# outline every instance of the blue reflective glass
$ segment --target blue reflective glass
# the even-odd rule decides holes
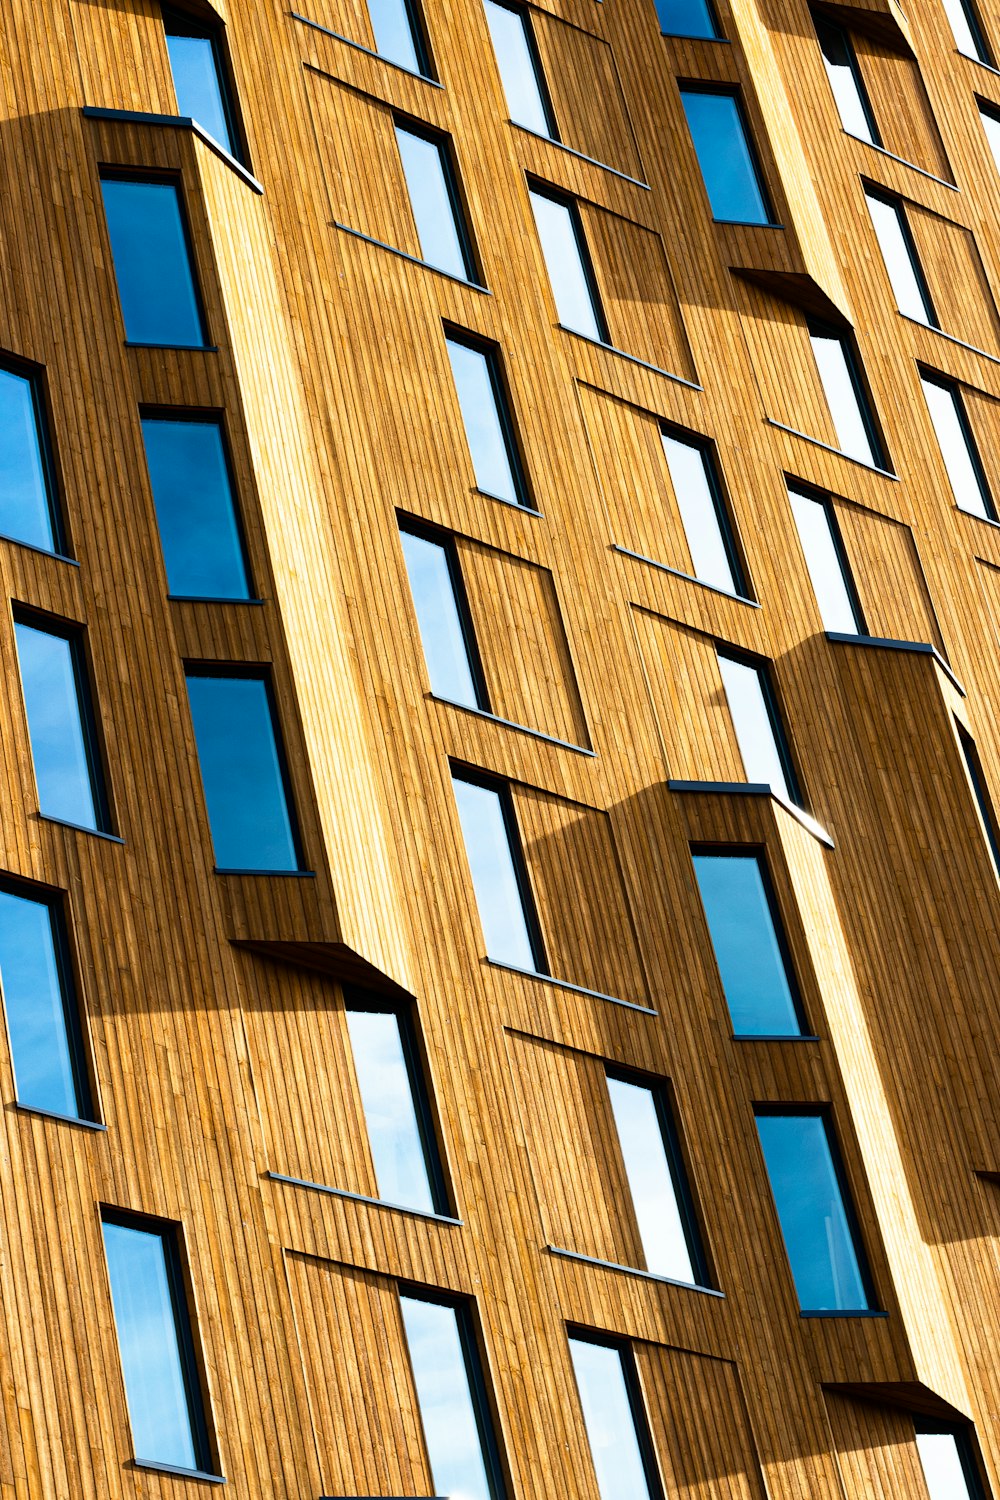
[[[415,1082],[408,1066],[400,1020],[395,1013],[346,1008],[350,1040],[376,1178],[378,1196],[385,1201],[431,1213],[437,1211],[414,1095]]]
[[[758,1114],[757,1125],[776,1209],[801,1309],[811,1311],[847,1311],[868,1309],[870,1305],[858,1252],[840,1186],[826,1122],[821,1113],[788,1115]]]
[[[489,1479],[467,1362],[458,1322],[459,1311],[454,1307],[401,1294],[400,1305],[435,1493],[459,1500],[493,1500],[494,1492]]]
[[[292,871],[299,868],[297,842],[286,793],[281,751],[276,733],[268,684],[262,677],[190,675],[187,682],[201,773],[217,867],[235,870]]]
[[[0,890],[0,983],[9,1034],[17,1100],[24,1105],[74,1117],[85,1117],[89,1108],[74,1034],[73,999],[68,993],[60,957],[62,933],[58,931],[59,914],[49,902]]]
[[[428,72],[421,39],[407,0],[367,0],[370,19],[377,52],[383,57],[412,72],[426,76]]]
[[[447,347],[478,489],[512,504],[524,504],[524,498],[516,459],[509,434],[495,352],[474,347],[449,337]]]
[[[32,378],[13,370],[0,368],[0,534],[51,551],[58,550],[54,521],[54,510],[45,457],[37,388]]]
[[[453,785],[487,953],[490,958],[528,971],[543,970],[541,956],[536,950],[518,876],[517,855],[513,852],[501,791],[453,776]]]
[[[417,233],[421,258],[429,265],[463,280],[475,280],[475,270],[465,244],[464,228],[459,222],[455,190],[451,177],[450,165],[441,144],[396,125],[396,136]]]
[[[128,341],[163,346],[200,347],[206,343],[178,190],[174,183],[103,178],[102,189],[120,300]]]
[[[216,421],[193,421],[148,417],[141,422],[168,583],[171,595],[225,599],[247,599],[250,593],[231,480],[220,423]]]
[[[651,1486],[644,1461],[637,1423],[623,1361],[623,1353],[617,1348],[570,1336],[569,1346],[595,1472],[600,1500],[660,1500],[660,1486]]]
[[[715,39],[719,35],[712,10],[706,0],[656,0],[657,14],[662,31],[668,35]]]
[[[681,89],[681,95],[692,137],[714,218],[719,221],[764,224],[770,223],[770,213],[764,197],[757,167],[747,136],[738,101],[733,94]]]
[[[101,806],[89,739],[86,706],[81,703],[80,675],[76,659],[78,645],[70,638],[18,621],[14,626],[40,810],[45,815],[94,830],[102,826]]]
[[[233,156],[238,155],[230,124],[230,113],[216,41],[209,32],[165,11],[164,20],[168,51],[180,115],[192,118],[220,145]]]
[[[458,594],[448,547],[425,536],[402,529],[401,540],[432,690],[438,696],[468,707],[487,708],[479,691],[467,636],[468,623],[464,619],[463,602]]]
[[[692,858],[735,1035],[781,1036],[801,1034],[801,1026],[759,861],[754,855],[700,854]]]

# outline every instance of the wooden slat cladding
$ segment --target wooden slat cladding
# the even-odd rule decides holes
[[[612,50],[606,39],[539,10],[532,13],[534,33],[563,144],[614,170],[642,181],[644,174]]]

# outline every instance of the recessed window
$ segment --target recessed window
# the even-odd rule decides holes
[[[839,450],[847,456],[873,467],[887,468],[853,345],[847,336],[826,325],[810,321],[809,332],[811,346],[835,430]]]
[[[574,1333],[569,1336],[568,1342],[597,1483],[600,1500],[663,1500],[663,1490],[660,1482],[631,1349],[625,1344]]]
[[[762,176],[751,145],[740,101],[734,92],[682,87],[681,96],[713,216],[717,221],[768,225],[773,219],[765,194]]]
[[[464,1304],[433,1299],[413,1291],[400,1292],[400,1308],[435,1493],[470,1500],[502,1500],[505,1492],[484,1381],[469,1310]]]
[[[120,301],[128,342],[169,347],[203,347],[206,342],[204,324],[193,268],[193,259],[178,188],[176,182],[103,176],[102,190]]]
[[[411,72],[426,77],[432,77],[429,55],[415,0],[366,0],[377,52],[386,59]]]
[[[408,521],[400,523],[401,541],[432,690],[435,695],[461,705],[488,711],[489,704],[454,541],[444,534],[425,530]]]
[[[977,100],[978,107],[981,120],[996,168],[1000,172],[1000,112],[982,100]]]
[[[565,328],[601,343],[610,342],[576,205],[567,199],[535,187],[528,190],[560,324]]]
[[[798,993],[774,897],[761,858],[754,853],[703,851],[693,853],[693,864],[735,1036],[800,1036],[803,1030]]]
[[[214,419],[177,418],[164,415],[146,415],[141,422],[169,590],[175,597],[245,601],[251,595],[244,549],[221,421]]]
[[[661,438],[673,488],[691,556],[694,577],[730,594],[744,596],[746,590],[714,460],[708,443],[683,437],[671,430],[662,430]]]
[[[395,133],[405,177],[422,259],[430,266],[465,281],[476,281],[476,271],[471,246],[460,203],[458,188],[449,148],[442,139],[423,134],[396,124]]]
[[[866,187],[865,196],[898,310],[910,318],[934,327],[938,326],[929,291],[920,266],[913,240],[902,204],[897,200]]]
[[[791,508],[824,627],[829,633],[864,634],[861,613],[832,505],[828,497],[807,493],[789,484],[788,492]]]
[[[511,411],[503,378],[499,353],[495,346],[463,337],[452,331],[446,335],[447,348],[478,489],[510,504],[531,507],[516,441]]]
[[[528,13],[519,6],[510,6],[494,0],[484,0],[486,16],[511,119],[515,123],[543,136],[558,139],[554,116],[545,83]]]
[[[1000,844],[995,816],[987,788],[976,744],[962,726],[956,723],[956,728],[967,771],[996,873],[1000,879]]]
[[[109,831],[109,819],[80,629],[69,624],[42,621],[41,617],[15,614],[15,634],[40,812],[45,815],[92,831]]]
[[[978,14],[970,0],[942,0],[958,51],[964,55],[992,67],[992,58]]]
[[[662,32],[666,35],[710,39],[718,38],[720,34],[713,11],[707,0],[656,0],[656,10]]]
[[[50,896],[28,895],[25,887],[4,881],[0,886],[0,988],[7,1025],[17,1101],[24,1106],[74,1118],[92,1119],[91,1097],[84,1060],[79,1009],[73,987],[64,917],[58,902]]]
[[[853,48],[846,32],[825,18],[815,17],[814,22],[828,78],[845,131],[873,145],[880,146],[881,140]]]
[[[983,1490],[980,1482],[969,1436],[965,1430],[952,1424],[937,1422],[924,1417],[916,1417],[914,1421],[916,1444],[928,1492],[928,1500],[983,1500]]]
[[[800,1306],[803,1311],[863,1311],[873,1308],[868,1277],[839,1160],[824,1113],[818,1109],[789,1112],[759,1106],[755,1113],[764,1159]]]
[[[509,788],[502,784],[472,778],[456,770],[451,775],[487,953],[492,960],[531,972],[544,973],[548,971]]]
[[[200,768],[217,866],[222,870],[281,873],[301,869],[300,850],[285,762],[269,680],[263,671],[237,669],[221,670],[214,664],[189,664],[185,670]]]
[[[662,1087],[651,1087],[630,1076],[609,1070],[606,1080],[627,1179],[647,1272],[685,1283],[703,1285],[707,1280],[693,1210],[669,1106]]]
[[[186,1299],[176,1230],[105,1209],[102,1224],[115,1322],[135,1458],[139,1462],[207,1473],[211,1466],[204,1408]]]
[[[958,387],[940,377],[921,373],[921,384],[955,501],[959,509],[981,518],[996,521],[997,515]]]
[[[769,785],[775,793],[793,803],[799,803],[799,792],[788,746],[769,672],[765,666],[718,651],[717,657],[731,717],[744,768],[746,780],[750,783]]]
[[[43,401],[38,376],[24,367],[0,364],[0,535],[53,553],[63,550]]]
[[[203,25],[189,15],[164,5],[162,14],[179,115],[191,118],[233,157],[241,157],[232,96],[223,55],[219,28]]]

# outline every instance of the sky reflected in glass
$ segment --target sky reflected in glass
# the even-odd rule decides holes
[[[486,16],[510,115],[512,121],[542,136],[550,136],[552,132],[550,118],[539,80],[528,32],[529,23],[524,12],[498,4],[493,0],[484,0]]]
[[[570,1337],[569,1345],[601,1500],[632,1500],[651,1499],[620,1353],[616,1348]]]
[[[483,708],[471,663],[446,547],[428,538],[403,529],[400,534],[404,556],[432,691],[435,695],[468,707]]]
[[[936,382],[921,378],[921,383],[956,504],[967,513],[988,519],[992,517],[976,463],[973,458],[959,406],[959,398],[953,390]]]
[[[14,371],[0,368],[0,534],[49,551],[57,550],[53,521],[51,500],[42,453],[41,438],[32,380]]]
[[[398,1018],[392,1013],[347,1009],[347,1021],[366,1125],[376,1175],[377,1193],[382,1200],[432,1213],[436,1210]]]
[[[862,409],[861,401],[843,339],[837,334],[810,330],[810,341],[836,434],[839,451],[873,467],[879,467],[879,457],[874,450]]]
[[[752,855],[694,855],[692,859],[735,1035],[746,1036],[793,1036],[801,1033],[800,1026],[758,859]]]
[[[827,74],[843,127],[849,133],[876,146],[880,143],[862,85],[855,71],[856,65],[845,33],[839,28],[818,17],[815,21],[817,34]]]
[[[536,963],[509,842],[500,793],[496,790],[453,777],[453,784],[487,953],[490,958],[532,972],[536,970]]]
[[[414,73],[420,74],[424,72],[409,9],[404,0],[367,0],[369,14],[377,51],[381,56]]]
[[[17,1100],[24,1105],[74,1117],[83,1117],[85,1104],[78,1089],[67,1012],[68,997],[64,996],[56,945],[56,914],[47,902],[30,899],[0,889],[0,982],[11,1048]]]
[[[593,299],[574,216],[569,206],[532,190],[529,194],[560,324],[567,328],[599,342],[606,342],[605,329]]]
[[[731,564],[708,471],[710,460],[704,448],[663,432],[661,439],[692,560],[694,576],[728,593],[738,594],[740,589]]]
[[[916,1443],[928,1491],[929,1500],[973,1500],[973,1493],[970,1489],[957,1440],[953,1433],[924,1431],[917,1430]]]
[[[171,32],[169,23],[167,29],[167,44],[179,114],[193,119],[220,145],[233,156],[237,155],[228,120],[223,87],[216,50],[211,38]]]
[[[755,161],[750,147],[738,102],[732,94],[681,89],[681,96],[713,215],[717,221],[762,224],[770,223],[770,214],[764,198]]]
[[[735,734],[743,762],[746,782],[753,784],[766,784],[789,801],[793,800],[776,740],[774,727],[758,669],[750,665],[718,653],[718,661]]]
[[[460,230],[456,222],[456,211],[449,188],[443,146],[396,125],[396,135],[418,237],[421,258],[428,264],[462,280],[473,280],[473,268],[467,258]]]
[[[821,501],[789,488],[789,498],[810,578],[824,627],[827,631],[859,635],[861,626],[845,577],[841,556],[833,530],[829,507]]]
[[[652,1089],[607,1076],[607,1084],[614,1118],[640,1234],[646,1269],[652,1273],[691,1284],[698,1281],[688,1244]]]
[[[707,0],[656,0],[657,14],[662,31],[668,35],[711,39],[718,36],[713,14]]]
[[[69,639],[18,621],[14,625],[40,810],[43,814],[96,831],[100,825],[98,805],[92,778],[74,664],[73,645]]]
[[[170,594],[178,596],[217,599],[247,599],[249,591],[244,556],[221,427],[217,421],[192,421],[147,417],[141,422]]]
[[[400,1304],[435,1492],[452,1500],[491,1500],[491,1492],[457,1319],[457,1311],[453,1307],[401,1294]]]
[[[873,194],[865,193],[868,207],[898,310],[914,320],[931,325],[935,322],[922,280],[917,271],[900,206]]]
[[[102,179],[102,189],[126,337],[131,342],[166,346],[203,347],[205,340],[177,188],[174,183]]]
[[[467,440],[472,458],[477,487],[488,494],[512,504],[521,503],[517,476],[499,404],[498,379],[489,366],[497,356],[449,338],[446,342]]]

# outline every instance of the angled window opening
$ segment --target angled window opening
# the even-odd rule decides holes
[[[600,1500],[665,1500],[633,1353],[627,1342],[573,1327],[568,1332],[568,1343]]]
[[[824,628],[827,632],[860,635],[866,634],[863,615],[832,502],[829,496],[788,483],[787,490],[791,509]]]
[[[549,973],[541,931],[524,856],[510,789],[507,785],[453,765],[452,782],[488,958],[512,967],[540,974]]]
[[[971,0],[942,0],[943,5],[958,51],[965,56],[990,66],[994,66],[993,58],[978,11]]]
[[[1000,173],[1000,109],[977,97],[976,102],[987,141],[996,168]]]
[[[578,207],[574,201],[536,183],[529,183],[529,196],[560,324],[565,328],[601,344],[610,345],[610,336],[601,305],[592,263],[583,230]]]
[[[446,138],[396,119],[395,133],[417,235],[421,259],[429,266],[463,281],[479,284],[478,272],[465,216],[450,144]]]
[[[969,780],[976,802],[986,840],[997,876],[1000,880],[1000,841],[998,837],[998,827],[976,744],[957,719],[955,725]]]
[[[197,284],[192,246],[178,179],[146,178],[104,170],[101,174],[102,193],[126,338],[129,343],[178,348],[204,348],[207,344],[203,309]]]
[[[0,536],[60,555],[66,555],[66,542],[57,496],[56,477],[41,369],[0,353]]]
[[[476,485],[484,494],[527,509],[534,509],[521,456],[499,348],[446,325],[445,339],[466,437],[473,463]]]
[[[702,85],[684,84],[679,90],[713,217],[717,222],[770,225],[775,222],[768,198],[762,173],[738,91],[731,89],[717,89]]]
[[[748,588],[738,552],[733,528],[726,504],[712,445],[704,439],[664,426],[661,430],[661,441],[691,557],[694,577],[735,596],[748,598]]]
[[[225,54],[222,26],[203,23],[189,13],[169,5],[162,5],[161,10],[179,114],[191,118],[234,158],[245,164],[246,156],[238,123],[230,72]]]
[[[399,520],[401,543],[433,695],[470,708],[490,712],[489,698],[455,542],[452,536],[404,517]]]
[[[824,16],[815,15],[813,19],[827,75],[843,128],[847,133],[878,147],[883,145],[853,46],[847,33]]]
[[[836,435],[838,449],[847,456],[872,467],[888,470],[888,465],[852,336],[810,318],[807,325],[812,350]]]
[[[714,9],[709,0],[655,0],[656,12],[663,35],[718,40],[722,35]]]
[[[958,1424],[941,1422],[918,1415],[914,1419],[915,1439],[929,1500],[986,1500],[986,1492],[980,1477],[971,1430]]]
[[[435,77],[427,35],[417,0],[367,0],[368,14],[378,55],[412,73],[433,81]]]
[[[864,190],[869,212],[898,310],[906,316],[931,327],[940,327],[919,259],[902,202],[865,184]]]
[[[996,522],[998,518],[996,509],[958,385],[932,372],[920,370],[920,381],[955,502],[959,509],[980,518]]]
[[[801,795],[769,667],[759,661],[717,649],[718,664],[747,782],[769,785],[773,791],[790,803],[801,805]]]
[[[559,135],[550,96],[547,88],[529,13],[524,7],[501,0],[484,0],[485,13],[509,111],[511,121],[539,135],[558,141]]]

